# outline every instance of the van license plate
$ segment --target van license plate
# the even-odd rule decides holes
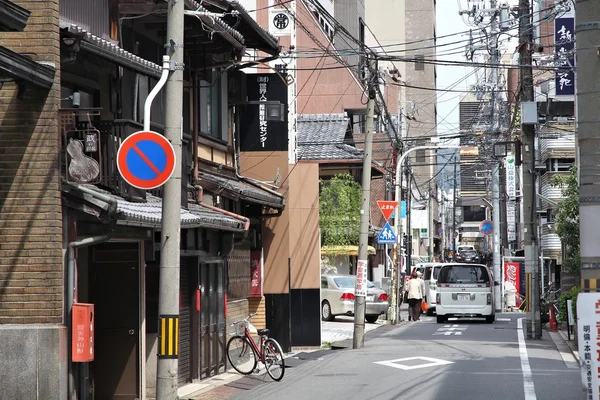
[[[458,294],[458,300],[464,301],[468,301],[470,299],[470,295],[468,294]]]

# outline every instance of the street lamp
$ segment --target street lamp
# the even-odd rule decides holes
[[[401,181],[402,177],[401,172],[402,166],[405,159],[410,153],[418,150],[437,149],[458,149],[462,146],[452,145],[429,145],[425,146],[419,146],[409,149],[402,154],[398,153],[396,167],[395,198],[399,203],[397,207],[400,207],[400,203]],[[398,278],[400,271],[399,267],[393,267],[392,288],[392,300],[391,323],[396,325],[398,316],[397,307]],[[395,251],[399,265],[401,261],[401,253],[400,248],[401,232],[402,228],[399,210],[396,211],[395,220],[396,236]],[[410,241],[410,231],[408,236]],[[407,212],[411,212],[408,209]]]

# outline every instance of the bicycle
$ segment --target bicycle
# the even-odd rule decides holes
[[[255,313],[250,315],[242,320],[234,322],[230,325],[235,326],[235,333],[233,333],[227,344],[227,357],[232,367],[241,374],[248,375],[252,373],[256,368],[259,361],[265,365],[267,373],[274,381],[279,381],[283,378],[285,370],[285,363],[280,345],[275,339],[268,337],[269,333],[269,329],[257,329],[250,323],[250,319],[258,314]],[[259,335],[259,344],[257,344],[252,336],[253,333]]]

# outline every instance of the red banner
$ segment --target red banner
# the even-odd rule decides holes
[[[250,251],[251,269],[251,278],[250,297],[262,297],[263,293],[263,269],[262,250]]]
[[[513,283],[517,292],[520,293],[520,264],[517,262],[504,262],[504,280]]]

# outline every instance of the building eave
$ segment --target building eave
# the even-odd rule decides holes
[[[48,89],[52,87],[56,70],[55,68],[30,59],[5,47],[0,46],[0,77],[7,78],[16,81],[20,84],[26,83],[30,83],[36,86]]]
[[[27,24],[30,13],[28,10],[8,0],[0,0],[0,31],[23,31]]]

